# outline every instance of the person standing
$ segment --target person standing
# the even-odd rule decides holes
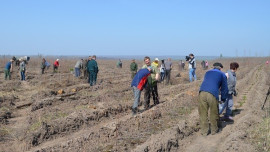
[[[120,58],[117,63],[117,68],[122,68],[122,62]]]
[[[194,81],[197,80],[196,73],[195,74],[196,68],[196,63],[194,55],[192,54],[193,53],[189,54],[189,61],[188,59],[189,67],[189,78],[190,82],[192,82],[194,77]]]
[[[83,65],[83,59],[79,60],[78,60],[75,65],[75,77],[80,77],[80,70],[82,69]]]
[[[137,110],[138,105],[140,102],[140,98],[141,92],[145,86],[147,82],[147,78],[150,74],[151,69],[149,68],[145,69],[142,69],[137,72],[132,81],[131,86],[133,90],[134,96],[134,102],[132,108],[133,115],[135,115],[136,114],[138,109]]]
[[[164,80],[165,76],[165,65],[164,60],[165,59],[161,60],[160,73],[160,81],[162,82]]]
[[[46,62],[45,58],[43,58],[41,64],[41,74],[44,74],[46,66]]]
[[[144,104],[144,108],[145,110],[149,109],[151,93],[152,93],[154,104],[155,105],[159,104],[159,98],[158,93],[157,82],[159,79],[159,74],[158,69],[155,63],[151,63],[150,57],[146,56],[144,59],[144,63],[145,63],[142,68],[143,69],[147,68],[151,69],[151,75],[147,77],[148,81],[146,87],[145,86],[144,96],[144,100],[145,100]]]
[[[94,55],[93,54],[92,58],[88,63],[87,67],[89,74],[89,80],[90,86],[96,85],[97,78],[97,74],[99,70],[98,67],[98,65],[96,61],[96,56]]]
[[[132,59],[132,61],[130,65],[131,77],[131,79],[133,79],[137,72],[138,68],[138,66],[136,62],[135,63],[135,59]]]
[[[226,107],[226,112],[223,118],[226,121],[233,121],[232,117],[231,117],[233,105],[233,96],[237,96],[237,93],[235,88],[236,86],[236,72],[239,67],[239,64],[237,62],[234,62],[230,63],[230,70],[228,70],[226,74],[227,78],[228,90],[228,95],[226,100],[224,104],[221,104],[221,109],[219,110],[219,114],[223,114],[222,113]]]
[[[20,59],[20,70],[21,80],[24,81],[25,81],[25,74],[26,68],[25,61],[22,59]]]
[[[5,80],[9,79],[10,81],[11,79],[11,74],[13,70],[13,64],[12,66],[13,62],[13,59],[10,60],[10,61],[6,63],[4,71],[5,75]]]
[[[59,60],[58,58],[54,63],[53,66],[54,73],[56,73],[58,69],[59,65],[60,67]]]
[[[165,72],[166,84],[169,84],[170,83],[170,79],[172,66],[171,58],[168,58],[166,62],[165,60]]]
[[[209,133],[209,124],[208,120],[210,120],[211,128],[210,126],[211,133],[212,135],[217,133],[218,131],[219,133],[218,125],[219,117],[218,113],[218,109],[219,91],[221,94],[221,100],[224,101],[226,100],[228,93],[227,79],[226,75],[220,70],[224,67],[221,63],[215,63],[213,64],[214,68],[213,69],[206,72],[202,83],[199,92],[199,96],[198,100],[199,104],[198,108],[200,120],[200,131],[202,135],[208,135]],[[208,119],[208,112],[210,108],[210,119]]]
[[[205,68],[207,71],[209,64],[207,60],[206,59],[205,64]]]

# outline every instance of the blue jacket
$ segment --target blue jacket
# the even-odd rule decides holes
[[[227,78],[225,74],[221,71],[217,69],[213,69],[206,72],[205,76],[200,88],[200,92],[202,91],[211,93],[212,95],[216,97],[217,101],[219,98],[219,92],[221,92],[221,100],[224,101],[226,100],[228,93]]]
[[[11,68],[11,64],[13,63],[9,61],[9,63],[8,61],[5,67],[5,69],[10,70]]]
[[[136,87],[140,90],[144,90],[142,89],[144,88],[147,81],[147,77],[150,75],[150,71],[147,69],[140,69],[136,74],[133,79],[132,84],[131,82],[131,87],[135,86]]]

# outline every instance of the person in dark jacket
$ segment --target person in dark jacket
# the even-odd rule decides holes
[[[135,59],[133,59],[131,64],[130,64],[131,78],[132,79],[133,79],[137,72],[138,68],[138,66],[136,62],[135,63]]]
[[[220,70],[224,67],[221,63],[214,63],[214,69],[207,71],[204,77],[204,79],[201,85],[199,93],[199,100],[198,98],[199,104],[198,111],[199,111],[201,134],[204,135],[208,135],[209,131],[209,125],[208,120],[210,120],[211,127],[211,135],[215,134],[219,131],[218,126],[219,117],[218,110],[219,93],[221,93],[221,100],[224,101],[226,100],[228,93],[227,79],[226,75]],[[210,119],[208,119],[208,112],[210,108]]]
[[[44,73],[46,66],[46,62],[45,58],[43,58],[41,64],[41,74],[45,74]]]
[[[12,58],[9,62],[7,62],[4,70],[5,76],[5,80],[9,79],[10,81],[11,79],[11,73],[13,70],[13,65],[12,65],[14,61],[13,60]]]
[[[229,122],[233,121],[232,117],[231,117],[233,105],[233,96],[237,96],[237,93],[235,88],[236,86],[236,72],[239,67],[239,64],[237,62],[234,62],[230,63],[230,70],[228,70],[226,74],[227,78],[228,88],[228,95],[226,101],[225,100],[224,104],[220,104],[219,114],[223,114],[222,113],[225,109],[226,107],[226,112],[223,118],[222,119]]]
[[[20,67],[19,70],[20,68],[21,81],[25,81],[25,76],[26,68],[25,61],[23,59],[19,59],[20,63]]]
[[[90,86],[92,86],[96,84],[97,79],[97,75],[98,71],[99,71],[97,62],[96,61],[96,57],[97,56],[93,55],[91,60],[88,62],[87,69],[89,73],[89,80]]]
[[[134,116],[137,112],[137,108],[140,101],[140,98],[141,92],[145,86],[147,82],[148,79],[147,78],[150,74],[151,69],[149,68],[145,68],[147,69],[142,69],[138,71],[136,75],[135,75],[131,84],[132,90],[133,88],[134,98],[134,103],[132,109],[133,114]]]

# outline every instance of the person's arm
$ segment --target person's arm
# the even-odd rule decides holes
[[[13,71],[13,63],[11,63],[10,73],[11,72]]]
[[[221,100],[224,101],[225,101],[228,95],[228,91],[227,78],[225,74],[223,74],[222,77],[221,92]]]

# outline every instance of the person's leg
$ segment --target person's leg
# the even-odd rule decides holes
[[[226,107],[226,110],[225,117],[228,118],[230,117],[232,113],[233,103],[233,96],[232,95],[228,95],[228,103]]]
[[[193,74],[194,80],[197,80],[196,73],[196,71],[195,73],[196,69],[193,69]]]
[[[149,107],[150,101],[150,88],[148,85],[146,88],[145,86],[144,97],[144,108],[146,111]]]
[[[226,101],[224,103],[220,104],[221,108],[219,108],[219,114],[223,114],[222,113],[227,106],[228,104],[228,100],[226,98]]]
[[[193,69],[191,67],[189,70],[189,79],[191,83],[193,79],[193,77],[192,79],[193,75]]]
[[[93,86],[93,84],[94,72],[91,71],[89,76],[89,80],[90,86]]]
[[[7,80],[8,74],[8,70],[6,69],[4,69],[5,76],[5,80]]]
[[[152,91],[152,93],[154,104],[155,105],[159,104],[158,91],[157,85],[154,85]]]
[[[25,72],[23,72],[23,79],[25,82]]]
[[[133,113],[136,113],[137,112],[137,108],[140,101],[140,99],[141,91],[135,87],[133,87],[134,99],[134,103],[132,109]]]
[[[93,81],[94,79],[93,84],[96,85],[97,79],[97,73],[94,72],[94,76]]]
[[[199,111],[200,125],[200,129],[201,127],[200,131],[202,135],[207,135],[208,133],[209,128],[208,117],[208,112],[209,106],[207,102],[207,96],[206,98],[207,93],[205,92],[200,92],[198,102],[199,100],[198,113]]]
[[[208,97],[208,103],[210,107],[210,117],[211,129],[211,133],[212,135],[218,132],[218,123],[219,119],[218,110],[218,102],[216,98],[211,94],[209,92]]]
[[[168,83],[169,85],[170,81],[171,70],[168,70]]]

